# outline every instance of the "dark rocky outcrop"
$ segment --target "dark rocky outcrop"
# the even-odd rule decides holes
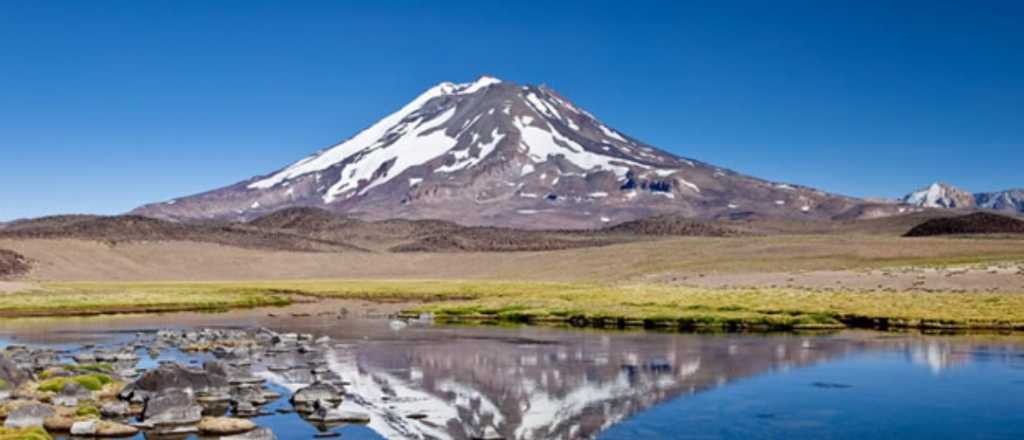
[[[13,277],[24,274],[30,270],[31,264],[27,258],[15,252],[3,249],[0,249],[0,279]]]
[[[607,232],[659,236],[707,236],[718,237],[744,235],[737,231],[716,225],[676,216],[656,216],[649,218],[622,223],[606,229]]]
[[[249,248],[274,249],[299,251],[334,252],[350,252],[363,250],[347,243],[320,239],[251,227],[244,224],[199,222],[183,223],[132,215],[110,216],[92,216],[77,215],[45,217],[14,222],[0,231],[0,238],[23,239],[62,239],[67,238],[100,241],[112,244],[142,241],[194,241]]]
[[[181,390],[189,393],[222,394],[226,395],[229,390],[229,381],[222,368],[216,363],[208,363],[204,370],[193,369],[176,364],[165,364],[142,375],[139,379],[125,387],[121,393],[121,397],[137,403],[143,403],[159,394],[168,390]]]
[[[1024,220],[1007,216],[983,212],[979,212],[962,216],[930,219],[914,227],[904,235],[908,237],[916,237],[965,234],[1024,234]]]

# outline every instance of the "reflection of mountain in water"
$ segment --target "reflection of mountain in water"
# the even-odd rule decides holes
[[[955,351],[953,345],[936,341],[929,341],[924,343],[911,345],[907,350],[908,356],[912,363],[922,365],[926,365],[934,374],[938,374],[947,369],[968,364],[971,360],[969,353]]]
[[[453,339],[397,346],[393,344],[339,346],[326,354],[330,368],[352,383],[348,390],[359,397],[359,405],[373,414],[371,427],[389,438],[435,438],[472,439],[491,431],[509,439],[570,439],[595,437],[600,431],[630,415],[668,399],[766,371],[789,368],[824,361],[862,347],[848,340],[794,336],[750,337],[719,337],[653,334],[585,334],[559,334],[560,339],[524,340],[512,343],[486,339]]]

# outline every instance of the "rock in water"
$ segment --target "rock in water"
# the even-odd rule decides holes
[[[149,371],[133,383],[126,387],[125,392],[142,391],[152,393],[160,392],[170,389],[177,389],[181,390],[190,389],[197,392],[211,393],[217,391],[225,391],[229,386],[228,379],[219,368],[209,368],[204,370],[194,369],[171,363],[172,364],[164,364],[157,368]]]
[[[143,420],[154,425],[177,425],[192,424],[200,421],[202,417],[202,408],[191,394],[181,390],[172,390],[150,398],[146,403],[143,413]]]
[[[312,410],[315,403],[319,401],[325,401],[333,403],[338,403],[342,401],[342,389],[332,384],[324,382],[316,382],[295,392],[291,398],[291,402],[297,409],[304,410]]]
[[[132,426],[110,421],[96,421],[94,436],[99,437],[125,437],[134,435],[138,433],[138,429]]]
[[[256,424],[250,420],[238,418],[222,417],[204,417],[197,426],[201,433],[208,435],[227,435],[244,433],[251,431],[256,428]]]

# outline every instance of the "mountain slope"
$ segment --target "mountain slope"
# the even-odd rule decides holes
[[[1000,211],[1020,213],[1024,213],[1024,189],[1014,189],[1010,190],[982,193],[978,193],[974,194],[976,205],[981,208],[990,209]]]
[[[399,110],[345,141],[292,164],[276,172],[205,193],[138,208],[134,214],[177,220],[206,219],[248,220],[285,207],[319,207],[369,220],[393,218],[451,220],[462,224],[540,228],[590,228],[662,214],[673,214],[696,218],[779,217],[830,218],[859,204],[858,200],[828,194],[808,188],[765,181],[667,153],[610,128],[546,86],[522,86],[484,76],[474,82],[462,84],[443,83],[433,87]]]

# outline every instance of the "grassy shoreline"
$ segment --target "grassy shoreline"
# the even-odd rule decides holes
[[[56,283],[42,285],[40,289],[4,294],[0,295],[0,318],[56,316],[86,316],[125,313],[158,313],[192,311],[224,311],[232,309],[290,305],[295,302],[289,295],[271,290],[242,289],[230,286],[210,286],[204,289],[183,289],[181,284],[146,284],[128,285],[116,283]]]
[[[0,305],[0,317],[90,315],[112,313],[207,311],[284,305],[316,298],[356,299],[380,302],[398,301],[419,303],[403,312],[404,317],[432,313],[439,321],[476,323],[499,322],[585,326],[608,328],[638,327],[683,330],[744,330],[759,331],[854,328],[879,328],[1024,330],[1024,293],[862,292],[827,292],[792,289],[707,289],[649,284],[623,284],[436,280],[390,281],[347,280],[303,280],[299,281],[236,282],[74,283],[44,283],[40,290],[3,295]]]

